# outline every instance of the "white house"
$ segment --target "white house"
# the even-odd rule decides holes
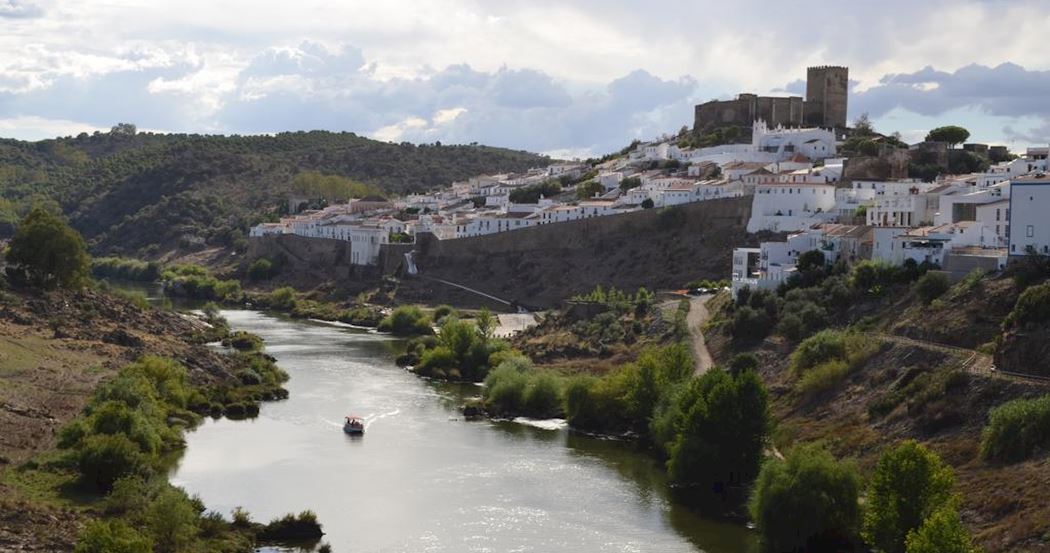
[[[1009,196],[1008,214],[1009,226],[1008,240],[1010,256],[1019,256],[1031,253],[1050,255],[1050,178],[1045,174],[1038,174],[1030,176],[1012,179],[1012,190]]]
[[[798,231],[828,220],[835,217],[836,198],[834,185],[823,183],[773,183],[756,185],[752,206],[752,211],[747,227],[748,232],[757,232],[761,230],[780,231]]]

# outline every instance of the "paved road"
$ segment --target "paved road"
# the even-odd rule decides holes
[[[714,362],[706,345],[705,339],[702,333],[702,327],[708,320],[710,316],[705,304],[712,296],[708,294],[690,298],[690,309],[686,319],[690,334],[695,363],[695,375],[701,375],[714,366]]]

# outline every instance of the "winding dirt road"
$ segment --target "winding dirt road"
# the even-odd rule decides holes
[[[702,332],[702,327],[708,320],[710,316],[705,304],[712,296],[708,294],[690,298],[690,308],[686,320],[690,333],[691,343],[695,361],[695,375],[701,375],[714,366],[714,362],[706,346],[706,342]]]

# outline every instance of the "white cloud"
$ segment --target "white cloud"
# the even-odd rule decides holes
[[[255,0],[87,0],[75,2],[0,0],[0,117],[80,121],[106,128],[118,120],[133,120],[143,127],[188,131],[255,132],[321,128],[395,137],[399,140],[482,142],[547,151],[601,151],[691,123],[692,103],[745,91],[765,93],[801,79],[808,64],[848,64],[857,86],[852,106],[886,114],[896,106],[925,118],[943,117],[963,105],[979,105],[967,113],[981,129],[993,121],[998,136],[1045,138],[1043,109],[1007,90],[994,102],[980,102],[984,90],[968,95],[952,82],[1004,88],[1004,84],[970,79],[964,69],[974,63],[989,69],[1011,61],[1033,73],[1050,69],[1043,46],[1050,15],[1037,0],[887,0],[878,3],[823,0],[772,3],[759,0],[670,0],[653,9],[628,0],[385,0],[262,2]],[[1029,92],[1037,89],[1045,97],[1042,81],[1017,72]],[[886,75],[915,76],[911,82],[882,82]],[[977,39],[980,49],[959,46]],[[994,104],[1013,106],[1009,114]],[[920,75],[928,65],[937,71]]]
[[[73,136],[83,132],[106,131],[110,129],[75,121],[65,120],[47,119],[35,116],[20,116],[11,118],[0,119],[0,136],[16,138],[26,140],[38,140],[63,136]]]

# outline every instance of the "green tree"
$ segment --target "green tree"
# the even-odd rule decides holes
[[[670,458],[667,464],[670,478],[675,484],[713,490],[720,494],[729,486],[742,484],[751,480],[757,474],[770,418],[767,393],[758,376],[750,371],[731,376],[720,369],[713,369],[692,382],[682,401],[680,412],[684,414],[678,427],[679,431],[670,449]]]
[[[83,440],[78,452],[77,459],[79,470],[85,479],[103,491],[109,490],[117,479],[137,472],[148,466],[148,459],[141,452],[136,444],[123,434],[99,434],[89,436]]]
[[[591,180],[577,185],[577,199],[584,200],[590,199],[604,191],[602,186],[598,181]]]
[[[946,505],[929,516],[918,529],[909,533],[906,540],[906,553],[976,553],[980,550],[974,546],[970,535],[963,525],[956,508],[952,505]]]
[[[959,126],[949,125],[932,129],[926,136],[926,141],[947,142],[952,149],[956,145],[964,142],[969,138],[970,134],[968,130]]]
[[[763,466],[753,488],[749,503],[749,512],[758,529],[765,550],[772,552],[797,551],[832,551],[855,540],[860,520],[860,509],[858,503],[860,479],[853,464],[837,460],[825,450],[817,446],[810,445],[793,448],[783,461],[769,460]]]
[[[913,287],[916,293],[924,303],[928,304],[948,291],[951,286],[950,282],[946,274],[939,272],[927,272],[914,283]]]
[[[498,324],[498,320],[486,306],[480,310],[475,319],[475,324],[479,337],[485,340],[489,340],[493,338],[493,335]]]
[[[74,553],[151,553],[153,549],[153,543],[148,537],[143,535],[127,524],[119,520],[97,520],[89,522],[80,537],[74,549]]]
[[[873,125],[867,112],[863,112],[854,122],[854,136],[873,136],[875,132]]]
[[[15,265],[30,284],[46,289],[60,287],[70,289],[82,287],[88,282],[90,273],[90,261],[85,244],[80,234],[67,225],[62,218],[41,208],[34,208],[21,222],[11,242],[6,260]]]
[[[650,198],[646,198],[640,204],[643,209],[652,209],[655,205],[653,200]]]
[[[945,466],[938,456],[914,440],[907,440],[882,454],[877,464],[868,489],[863,528],[863,535],[866,542],[884,553],[904,553],[908,533],[919,528],[928,516],[951,501],[954,479],[950,467]]]

